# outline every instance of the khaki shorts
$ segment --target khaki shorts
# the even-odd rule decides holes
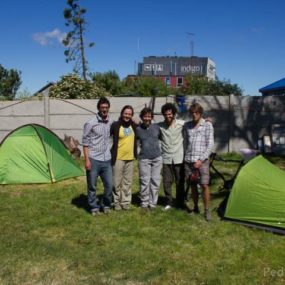
[[[200,174],[200,178],[199,181],[195,184],[208,185],[209,185],[210,179],[209,165],[209,161],[208,159],[204,161],[203,161],[201,166],[199,169]],[[194,163],[191,163],[185,162],[184,167],[185,165],[185,180],[188,181],[189,181],[189,177],[190,177],[193,171],[194,167]]]

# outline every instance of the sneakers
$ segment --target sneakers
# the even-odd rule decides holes
[[[129,210],[130,209],[130,205],[125,205],[117,204],[115,205],[114,206],[114,210],[116,211],[125,210]]]
[[[109,214],[110,212],[110,208],[106,207],[107,208],[103,208],[101,213],[99,209],[92,209],[91,212],[92,216],[97,216],[102,214],[102,212],[105,214]]]
[[[212,219],[211,214],[209,209],[205,209],[204,216],[205,220],[207,221],[211,221]]]
[[[123,205],[121,206],[123,210],[129,210],[130,208],[130,206],[128,205]]]
[[[115,211],[119,211],[123,209],[121,207],[118,203],[118,205],[115,205],[114,208]]]
[[[93,209],[91,212],[92,216],[97,216],[101,214],[99,210],[100,209]]]
[[[162,210],[166,211],[170,210],[172,207],[170,205],[166,205],[164,209]]]
[[[103,213],[105,214],[109,214],[110,212],[110,208],[105,207],[104,209],[103,207]]]

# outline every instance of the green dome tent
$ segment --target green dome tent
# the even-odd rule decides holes
[[[71,156],[66,148],[57,135],[48,129],[40,125],[34,124],[28,124],[20,127],[8,134],[1,143],[0,148],[0,184],[14,184],[37,183],[52,183],[69,178],[83,175],[83,170]]]
[[[260,155],[247,163],[239,172],[228,199],[225,212],[224,219],[233,221],[239,223],[248,225],[283,234],[285,234],[285,172],[274,165]]]

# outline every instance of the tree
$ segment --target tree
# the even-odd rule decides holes
[[[109,72],[101,73],[93,73],[95,74],[91,75],[92,79],[98,87],[104,88],[105,90],[113,95],[119,95],[125,92],[123,90],[123,85],[118,74],[117,75],[116,71],[107,71]]]
[[[26,88],[25,88],[22,90],[18,91],[15,97],[15,99],[21,100],[29,98],[34,95]]]
[[[85,52],[85,39],[84,37],[86,22],[84,18],[84,14],[86,13],[86,9],[79,6],[79,0],[66,0],[69,7],[64,9],[64,17],[66,21],[65,24],[67,27],[71,26],[72,30],[68,32],[63,42],[64,46],[67,47],[63,54],[66,56],[66,62],[75,61],[75,64],[73,70],[76,73],[81,75],[85,81],[87,78],[87,70],[88,72],[87,62]],[[87,45],[91,47],[95,44],[92,42]]]
[[[190,95],[212,95],[227,96],[232,94],[237,96],[241,96],[242,94],[242,89],[236,84],[231,84],[229,80],[228,81],[224,80],[225,81],[215,80],[210,80],[207,78],[203,76],[186,76],[186,85],[181,87],[179,90],[180,93]]]
[[[0,63],[0,99],[5,100],[12,100],[15,98],[17,91],[22,83],[21,78],[21,72],[14,69],[9,69],[11,70],[5,69]]]
[[[49,92],[49,96],[51,97],[65,99],[92,99],[97,98],[103,96],[110,96],[110,94],[104,89],[95,85],[92,81],[82,79],[75,74],[71,74],[62,76],[60,81],[50,88]]]
[[[165,96],[169,95],[171,93],[169,88],[165,85],[163,81],[157,78],[151,77],[135,77],[133,78],[129,78],[125,79],[124,84],[124,88],[127,93],[145,97],[156,96],[158,97]]]

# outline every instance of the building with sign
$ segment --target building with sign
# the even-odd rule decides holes
[[[138,64],[138,76],[153,76],[158,78],[165,82],[165,84],[169,86],[176,87],[183,86],[185,83],[185,75],[199,75],[204,76],[212,80],[216,80],[216,71],[215,64],[210,58],[206,57],[198,57],[194,56],[190,57],[166,56],[151,56],[143,58],[143,62]]]

